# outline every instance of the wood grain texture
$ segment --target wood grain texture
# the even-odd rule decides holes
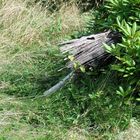
[[[74,56],[74,62],[77,62],[81,64],[82,65],[95,67],[103,64],[110,59],[111,55],[107,53],[104,47],[103,46],[104,43],[109,44],[107,45],[116,44],[120,39],[120,34],[116,32],[107,31],[107,32],[96,34],[91,35],[82,37],[78,39],[74,39],[60,44],[60,49],[62,53],[67,53]],[[67,65],[68,68],[72,68],[73,66],[73,62],[69,62]]]

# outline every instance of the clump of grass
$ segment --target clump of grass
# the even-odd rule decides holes
[[[82,26],[84,25],[84,21],[81,17],[80,12],[78,8],[75,4],[68,6],[64,5],[59,11],[60,11],[60,15],[62,23],[61,22],[62,26],[62,31],[63,31],[62,33],[66,31],[66,33],[68,33],[72,31],[80,31]]]
[[[63,7],[58,11],[51,14],[48,10],[47,7],[43,8],[39,3],[32,6],[33,5],[28,5],[27,1],[13,1],[9,0],[3,2],[0,11],[1,21],[0,21],[2,38],[3,37],[7,37],[11,39],[12,41],[17,42],[28,44],[31,43],[36,42],[40,43],[44,37],[42,33],[46,30],[51,33],[51,30],[54,30],[53,34],[49,35],[51,36],[51,35],[56,37],[55,34],[58,33],[57,30],[59,31],[59,36],[62,35],[67,34],[68,32],[80,29],[81,26],[83,22],[81,17],[79,13],[79,10],[76,5],[63,5]],[[45,36],[46,39],[49,36]]]
[[[0,24],[2,27],[1,33],[3,37],[7,37],[11,40],[18,43],[26,43],[24,44],[35,42],[40,42],[42,38],[41,34],[46,28],[50,22],[50,17],[48,11],[44,9],[38,4],[31,6],[28,7],[26,1],[15,1],[7,0],[9,1],[4,1],[1,7],[0,11],[1,15],[1,19]]]

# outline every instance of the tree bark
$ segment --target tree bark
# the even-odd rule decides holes
[[[91,35],[82,37],[80,39],[76,39],[62,43],[59,45],[61,46],[60,49],[62,53],[67,53],[74,56],[74,60],[73,62],[69,62],[67,65],[68,68],[72,68],[73,67],[73,63],[76,62],[80,63],[81,65],[88,66],[96,67],[104,64],[112,57],[109,53],[108,54],[103,46],[104,43],[109,45],[114,44],[116,44],[120,39],[120,34],[116,32],[107,31],[107,32],[96,34]]]
[[[105,43],[109,45],[118,43],[120,40],[120,34],[116,32],[107,31],[107,32],[96,34],[91,35],[82,37],[79,39],[74,39],[60,44],[60,49],[62,53],[66,53],[70,54],[74,56],[74,62],[68,62],[67,67],[72,69],[72,72],[69,74],[63,79],[58,83],[48,90],[44,92],[43,96],[47,96],[51,95],[64,86],[66,82],[70,80],[72,77],[74,73],[73,67],[73,63],[76,62],[80,63],[81,65],[95,67],[102,66],[107,63],[106,62],[110,61],[110,60],[112,56],[106,52],[105,48],[103,46],[104,42]]]

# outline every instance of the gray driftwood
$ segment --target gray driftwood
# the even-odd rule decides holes
[[[103,64],[110,59],[111,55],[106,52],[103,46],[104,42],[105,43],[109,45],[113,43],[117,43],[119,39],[119,34],[114,32],[115,33],[108,31],[107,32],[96,34],[91,35],[82,37],[80,39],[76,39],[66,42],[60,44],[60,49],[62,53],[67,53],[73,55],[75,59],[73,60],[77,62],[78,62],[82,65],[88,65],[94,67],[98,66]],[[73,62],[69,62],[67,66],[68,68],[72,68],[73,66]]]
[[[60,49],[62,53],[66,53],[70,54],[74,56],[74,60],[75,62],[79,62],[82,65],[95,67],[100,66],[107,62],[111,57],[111,55],[107,53],[104,47],[103,46],[104,43],[110,45],[116,43],[120,40],[120,35],[117,33],[108,31],[106,32],[97,34],[81,37],[80,39],[76,39],[65,42],[60,44]],[[48,90],[44,92],[44,96],[47,96],[52,94],[64,86],[67,81],[69,81],[71,78],[74,72],[72,69],[72,72],[65,77],[64,79]],[[69,62],[67,66],[69,68],[73,68],[73,62]]]

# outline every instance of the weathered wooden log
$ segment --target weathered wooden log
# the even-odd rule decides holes
[[[111,55],[110,54],[106,52],[105,48],[103,46],[104,43],[109,45],[118,43],[120,40],[120,34],[116,32],[107,31],[107,32],[97,34],[88,36],[81,37],[80,39],[76,39],[65,42],[60,44],[60,49],[62,53],[68,53],[74,56],[74,61],[72,62],[69,62],[67,66],[69,68],[74,68],[73,67],[73,63],[75,62],[79,62],[82,65],[86,66],[90,66],[95,67],[104,65],[105,63],[111,59]],[[68,80],[71,79],[72,76],[74,72],[74,70],[72,69],[72,72],[69,74],[61,81],[48,90],[44,92],[44,95],[42,96],[47,96],[51,95],[58,90],[63,87]]]
[[[82,37],[78,39],[76,39],[66,42],[60,44],[60,49],[62,53],[66,53],[70,54],[74,56],[74,60],[73,62],[69,62],[67,66],[68,68],[72,68],[74,62],[78,62],[82,65],[91,66],[93,67],[100,66],[107,62],[111,57],[111,55],[110,54],[106,52],[105,48],[103,46],[104,43],[110,45],[113,43],[114,44],[118,42],[119,42],[120,38],[120,34],[116,32],[107,31],[107,32],[96,34],[91,35]]]

